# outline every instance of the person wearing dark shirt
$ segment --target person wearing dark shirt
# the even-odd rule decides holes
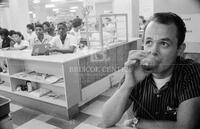
[[[0,30],[0,34],[2,41],[2,46],[1,44],[0,48],[5,48],[10,47],[10,43],[11,39],[7,36],[9,36],[9,31],[6,29],[2,29]]]
[[[144,45],[144,50],[136,51],[130,51],[129,54],[128,59],[124,66],[125,76],[124,82],[111,98],[104,104],[103,109],[102,120],[105,126],[108,127],[115,125],[121,118],[124,113],[130,106],[132,103],[132,109],[134,118],[126,121],[124,125],[140,129],[199,129],[200,127],[199,120],[200,122],[200,64],[191,60],[182,58],[185,47],[184,41],[185,37],[186,29],[184,22],[178,15],[170,12],[163,12],[161,13],[155,13],[150,19],[144,29],[144,35],[143,39]]]

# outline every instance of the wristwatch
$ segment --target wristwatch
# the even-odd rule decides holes
[[[133,119],[133,124],[134,128],[137,128],[137,124],[139,123],[139,119],[135,117]]]

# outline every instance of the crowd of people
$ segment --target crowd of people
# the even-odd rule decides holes
[[[54,24],[48,21],[41,23],[38,22],[34,24],[28,24],[26,25],[27,31],[27,33],[25,37],[21,34],[23,33],[13,30],[9,30],[5,28],[0,28],[0,49],[7,50],[17,50],[32,49],[35,44],[50,44],[49,52],[50,51],[54,52],[67,53],[73,53],[78,46],[80,42],[81,36],[80,29],[82,28],[83,22],[81,18],[77,17],[76,18],[72,20],[68,23],[64,22],[61,22],[54,26]]]

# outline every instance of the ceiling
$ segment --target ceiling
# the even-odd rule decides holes
[[[29,10],[32,18],[33,18],[33,14],[36,14],[37,16],[37,18],[41,15],[48,17],[49,16],[55,16],[59,19],[62,19],[68,17],[72,15],[76,15],[81,16],[81,12],[83,5],[83,1],[85,0],[63,0],[59,2],[51,2],[51,0],[41,0],[39,1],[41,2],[37,3],[32,2],[35,0],[29,0]],[[96,5],[98,4],[109,3],[110,3],[114,0],[95,0]],[[52,8],[45,8],[46,3],[47,4],[53,4],[56,6]],[[79,7],[76,9],[69,9],[72,7]],[[70,12],[71,10],[75,10],[77,12]],[[44,17],[40,18],[39,18],[41,22]],[[53,11],[53,9],[56,9],[60,11]]]
[[[36,3],[32,2],[35,0],[29,0],[29,9],[32,11],[35,6],[39,6],[42,7],[42,5],[45,9],[45,4],[55,4],[55,7],[53,8],[66,9],[71,7],[72,6],[76,6],[74,5],[79,6],[83,6],[83,1],[85,0],[65,0],[58,2],[51,2],[51,0],[40,0],[40,3]],[[94,0],[96,4],[101,3],[111,2],[114,0]]]

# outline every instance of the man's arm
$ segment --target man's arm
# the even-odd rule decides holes
[[[12,47],[9,48],[9,50],[23,50],[27,48],[28,47],[24,45],[18,48]]]
[[[68,48],[64,48],[60,49],[56,48],[55,50],[51,50],[53,51],[63,53],[73,53],[76,47],[75,46],[71,46]]]
[[[108,101],[104,104],[103,108],[102,121],[105,127],[109,127],[115,125],[115,123],[117,123],[121,118],[125,111],[130,107],[131,103],[132,102],[128,99],[131,91],[131,88],[127,88],[126,86],[122,86],[125,84],[123,84]]]
[[[153,121],[143,120],[141,119],[137,125],[137,128],[146,129],[199,129],[200,127],[200,122],[199,124],[200,118],[200,97],[195,97],[197,98],[192,98],[182,102],[179,106],[177,113],[177,120],[176,122],[166,121]]]
[[[131,104],[131,102],[129,99],[129,97],[132,91],[137,84],[139,82],[143,80],[148,74],[149,73],[145,73],[140,66],[138,60],[142,59],[144,55],[144,53],[140,51],[130,51],[129,54],[128,60],[125,64],[125,68],[123,69],[125,72],[125,80],[119,90],[117,90],[115,94],[104,104],[103,109],[102,121],[106,127],[109,127],[115,125],[121,118],[124,112],[128,109]]]

